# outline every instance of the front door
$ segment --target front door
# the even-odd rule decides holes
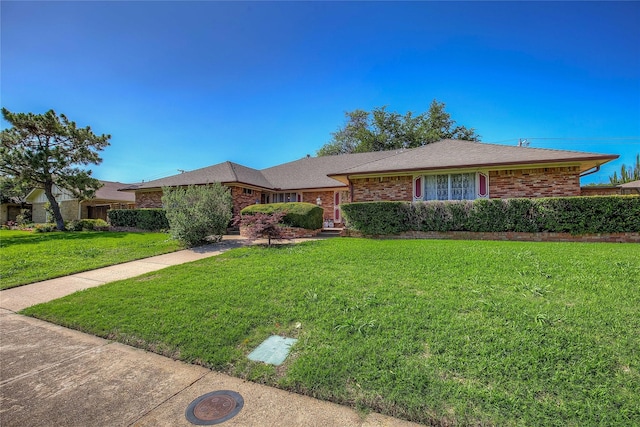
[[[334,194],[334,223],[341,223],[342,221],[339,207],[340,203],[341,205],[342,195],[340,191],[335,191]]]

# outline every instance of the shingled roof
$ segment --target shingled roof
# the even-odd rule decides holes
[[[397,151],[383,151],[379,152],[358,153],[317,157],[307,157],[291,162],[265,169],[261,171],[264,176],[272,185],[274,189],[284,190],[340,187],[344,185],[328,176],[328,175],[361,165],[387,158],[396,155]]]
[[[233,162],[226,161],[215,165],[159,179],[131,185],[120,190],[127,191],[145,189],[180,186],[208,184],[216,182],[223,183],[240,183],[263,188],[272,188],[272,186],[265,178],[259,170],[249,168]]]
[[[99,180],[104,185],[97,190],[93,199],[96,200],[112,201],[135,202],[135,194],[129,194],[118,191],[122,187],[127,184],[125,184],[118,182],[105,181]]]
[[[640,189],[640,180],[635,180],[637,181],[634,181],[619,185],[620,188],[631,189]]]
[[[226,162],[168,177],[132,185],[121,190],[128,191],[143,189],[155,189],[167,186],[180,186],[206,184],[215,182],[226,183],[236,183],[276,191],[345,187],[346,176],[374,174],[405,173],[420,171],[501,167],[535,165],[570,164],[579,166],[582,172],[615,159],[619,156],[571,151],[520,147],[455,140],[443,140],[419,148],[399,150],[349,154],[319,157],[309,157],[260,170],[254,169],[230,162]]]
[[[486,168],[522,165],[538,165],[572,163],[580,166],[582,172],[619,157],[615,155],[611,155],[561,150],[520,147],[459,140],[444,140],[413,149],[403,151],[376,161],[356,166],[330,175],[335,176],[355,175],[359,174],[420,171],[475,168]]]

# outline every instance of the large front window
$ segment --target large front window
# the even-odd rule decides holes
[[[269,195],[269,199],[268,203],[276,203],[293,202],[297,202],[301,201],[299,196],[298,193],[274,193]]]
[[[480,197],[488,197],[486,175],[479,173],[460,173],[458,174],[447,174],[427,175],[414,178],[414,200],[473,200]],[[421,191],[423,186],[425,191]]]

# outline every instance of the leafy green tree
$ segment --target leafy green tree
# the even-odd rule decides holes
[[[89,127],[79,128],[62,113],[59,117],[52,109],[43,114],[23,113],[13,113],[2,107],[2,116],[12,126],[0,132],[0,174],[13,181],[32,188],[42,188],[51,206],[57,229],[64,230],[65,226],[59,205],[53,193],[54,185],[71,193],[77,198],[90,198],[101,185],[99,181],[91,177],[91,171],[79,167],[91,164],[99,164],[102,160],[99,156],[99,152],[109,145],[110,135],[95,135]]]
[[[215,241],[220,241],[226,230],[232,217],[232,197],[228,188],[219,183],[214,183],[210,185],[181,187],[163,187],[162,203],[165,209],[171,235],[176,239],[188,246],[196,246],[206,243],[210,237]]]
[[[16,202],[22,204],[24,204],[26,197],[32,188],[28,187],[25,183],[0,174],[0,203]]]
[[[399,149],[418,147],[444,139],[458,139],[474,141],[478,141],[480,137],[476,134],[475,129],[458,125],[445,110],[445,104],[433,100],[427,112],[416,115],[408,111],[404,116],[398,113],[387,111],[385,106],[376,108],[371,112],[360,110],[345,113],[346,119],[346,124],[332,135],[332,139],[316,153],[320,156]]]
[[[637,154],[635,164],[627,166],[627,165],[622,164],[619,177],[615,171],[609,178],[610,183],[613,185],[617,185],[638,180],[640,180],[640,154]]]

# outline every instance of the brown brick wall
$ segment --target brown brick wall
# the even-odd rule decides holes
[[[241,210],[248,206],[255,204],[261,200],[262,191],[252,190],[252,194],[245,194],[243,187],[231,186],[231,191],[233,202],[233,214],[235,215],[239,214]]]
[[[245,194],[242,187],[232,186],[230,187],[233,201],[233,210],[234,214],[239,213],[244,207],[255,204],[256,200],[260,201],[261,195],[260,191],[253,190],[251,194]],[[162,203],[161,199],[162,195],[162,191],[158,191],[144,192],[140,191],[136,193],[136,208],[162,208]]]
[[[616,195],[620,194],[620,188],[614,187],[602,187],[594,186],[592,187],[581,187],[581,196],[603,196]]]
[[[412,184],[413,180],[411,176],[394,176],[390,177],[362,178],[352,180],[353,190],[353,202],[378,201],[386,200],[393,201],[412,201],[413,195]]]
[[[323,191],[321,192],[306,192],[302,193],[302,201],[306,203],[317,204],[317,198],[320,197],[322,203],[321,207],[324,211],[323,216],[323,220],[333,220],[334,196],[334,191]],[[343,203],[349,202],[348,200],[344,200]]]
[[[135,204],[137,208],[162,208],[162,203],[161,199],[162,195],[162,191],[156,191],[146,192],[140,191],[135,193]]]
[[[492,198],[513,198],[522,197],[527,198],[580,196],[581,192],[580,188],[579,169],[576,167],[558,167],[556,168],[546,168],[514,170],[491,171],[489,175],[489,196]]]
[[[313,230],[295,227],[282,227],[282,237],[285,239],[308,238],[316,237],[322,230],[321,229]],[[243,237],[250,237],[246,227],[240,227],[240,235]]]

